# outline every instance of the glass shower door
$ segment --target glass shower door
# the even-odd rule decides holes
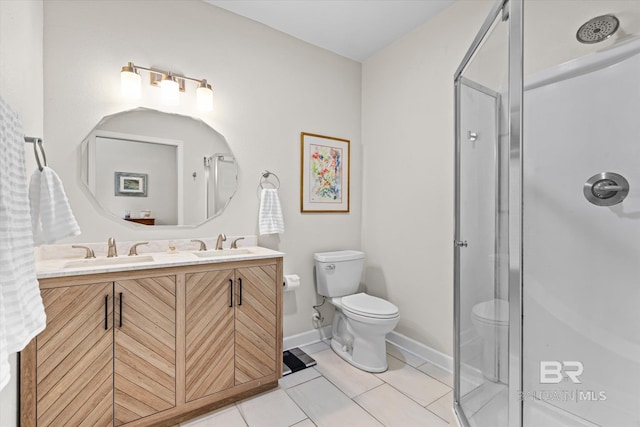
[[[509,152],[505,103],[508,93],[508,23],[496,8],[493,21],[488,23],[487,32],[475,52],[456,79],[456,217],[455,270],[456,292],[455,298],[456,344],[456,409],[470,426],[507,427],[508,408],[508,292],[507,237],[508,189],[507,185]]]

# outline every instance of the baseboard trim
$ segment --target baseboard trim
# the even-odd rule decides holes
[[[393,331],[387,334],[386,340],[398,347],[423,359],[449,372],[453,372],[453,358],[445,354],[426,345],[406,336],[395,331]]]
[[[385,339],[392,344],[429,362],[449,372],[453,372],[453,358],[441,352],[395,331],[391,331]],[[318,329],[314,329],[290,336],[284,337],[283,342],[283,350],[287,350],[295,347],[299,347],[316,343],[323,340],[330,339],[332,334],[332,325],[327,325]]]
[[[293,348],[313,344],[323,340],[331,338],[332,332],[332,325],[327,325],[318,329],[314,329],[293,335],[284,337],[283,342],[283,350],[287,350]]]

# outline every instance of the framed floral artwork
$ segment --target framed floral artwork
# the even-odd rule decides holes
[[[350,140],[302,132],[301,137],[301,212],[349,212],[350,188],[349,182],[350,178]]]

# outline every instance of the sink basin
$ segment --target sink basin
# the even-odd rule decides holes
[[[101,266],[118,265],[140,263],[147,262],[151,262],[155,259],[151,256],[147,255],[145,256],[117,257],[109,258],[101,258],[85,259],[74,261],[69,262],[64,265],[64,268],[75,268],[88,267]]]
[[[205,258],[216,257],[234,256],[237,255],[248,254],[252,252],[249,249],[240,248],[236,249],[231,249],[213,250],[194,252],[196,256]]]

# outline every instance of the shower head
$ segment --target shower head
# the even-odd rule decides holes
[[[587,44],[592,44],[600,42],[607,39],[617,31],[619,27],[619,20],[613,15],[608,14],[596,17],[591,19],[582,25],[578,30],[576,34],[576,37],[579,42]]]

